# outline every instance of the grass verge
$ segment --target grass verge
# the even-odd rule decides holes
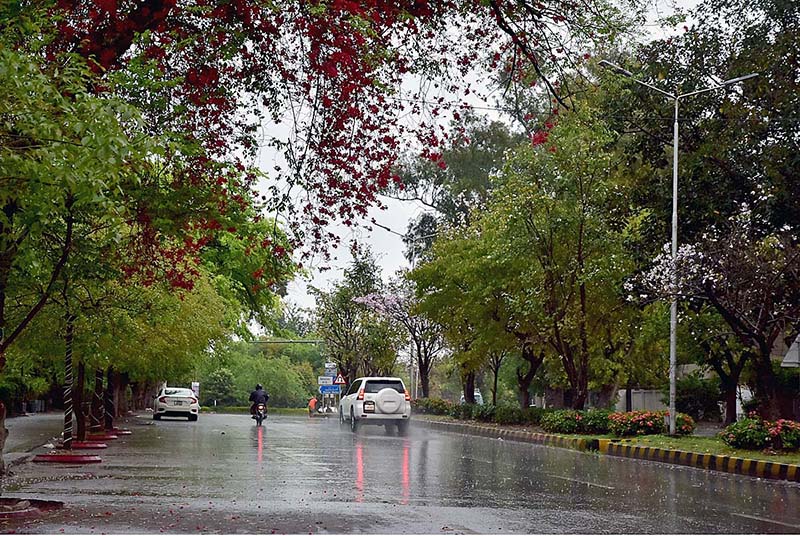
[[[201,407],[201,413],[235,414],[245,414],[250,412],[250,406],[231,406],[227,407],[219,406],[214,407]],[[306,415],[308,414],[307,408],[284,408],[268,407],[268,414]]]
[[[708,437],[695,437],[691,436],[675,437],[660,435],[640,436],[622,440],[623,444],[645,446],[699,453],[706,453],[721,456],[727,456],[791,464],[800,464],[800,452],[778,453],[771,453],[753,450],[736,449],[728,446],[721,439]]]

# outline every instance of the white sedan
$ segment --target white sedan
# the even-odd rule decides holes
[[[154,402],[154,407],[153,420],[160,420],[162,416],[166,416],[187,417],[189,421],[197,421],[199,412],[199,405],[198,400],[191,389],[171,387],[166,387],[159,392]]]

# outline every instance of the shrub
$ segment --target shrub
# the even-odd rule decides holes
[[[540,425],[542,418],[546,415],[552,411],[543,408],[535,407],[529,407],[522,410],[522,419],[524,424],[536,425]]]
[[[523,424],[523,412],[521,408],[510,406],[499,406],[495,409],[494,416],[494,421],[498,424]]]
[[[564,410],[552,411],[545,414],[541,417],[541,426],[546,431],[555,433],[578,434],[605,434],[609,432],[609,418],[610,412],[607,410],[594,409],[586,411]]]
[[[758,417],[752,417],[743,419],[732,424],[725,428],[720,434],[721,439],[727,444],[732,447],[754,450],[760,450],[765,448],[771,444],[769,433],[763,420]]]
[[[692,417],[683,413],[677,413],[676,418],[676,435],[689,435],[693,433],[696,426],[695,422]],[[663,412],[664,416],[668,416],[668,412]]]
[[[479,421],[484,422],[493,422],[495,414],[496,408],[494,405],[489,404],[487,405],[478,405],[474,406],[473,411],[473,418]]]
[[[722,440],[729,446],[751,450],[759,450],[767,448],[778,450],[792,451],[800,448],[800,422],[781,419],[773,422],[763,420],[754,413],[750,413],[749,417],[741,420],[728,426],[719,434]]]
[[[721,398],[721,394],[718,379],[704,379],[696,375],[690,375],[677,381],[676,388],[676,410],[690,415],[694,420],[718,420],[720,416],[719,402]],[[663,403],[668,404],[669,390],[664,393]]]
[[[609,428],[610,432],[617,436],[623,437],[627,436],[659,434],[665,430],[664,421],[664,413],[651,411],[634,411],[632,412],[618,412],[609,414]]]
[[[558,410],[550,413],[542,417],[540,425],[545,431],[553,433],[560,433],[571,434],[578,433],[580,426],[580,422],[583,418],[580,412],[573,410]]]
[[[594,409],[583,412],[579,427],[580,431],[579,433],[594,434],[605,434],[609,433],[610,425],[609,417],[611,413],[609,410],[597,409]]]
[[[469,404],[452,404],[449,408],[448,414],[454,418],[464,420],[473,418],[472,417],[473,408],[477,406]]]
[[[780,419],[780,420],[766,424],[767,430],[770,436],[772,442],[773,448],[780,450],[785,450],[790,451],[800,449],[800,423],[790,420]]]
[[[422,398],[412,401],[412,409],[417,412],[422,414],[443,415],[449,414],[452,403],[449,402],[440,398]]]
[[[609,431],[615,435],[621,437],[639,435],[649,435],[667,433],[668,429],[667,418],[669,414],[668,411],[635,411],[633,412],[618,412],[609,414]],[[676,435],[689,435],[695,430],[695,422],[691,417],[679,412],[676,417]]]

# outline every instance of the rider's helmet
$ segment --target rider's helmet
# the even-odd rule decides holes
[[[259,382],[259,384],[257,384],[255,388],[256,390],[260,390],[264,388],[262,386]]]

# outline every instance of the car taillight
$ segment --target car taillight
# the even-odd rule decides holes
[[[361,388],[357,397],[357,400],[364,400],[364,394],[365,392],[363,388],[362,389]]]
[[[189,403],[194,404],[198,402],[199,401],[195,398],[193,396],[190,400],[191,402]]]
[[[158,399],[160,403],[166,403],[166,397],[163,396]]]
[[[408,391],[405,391],[404,393],[406,402],[407,401],[410,401],[411,399],[410,395]]]

